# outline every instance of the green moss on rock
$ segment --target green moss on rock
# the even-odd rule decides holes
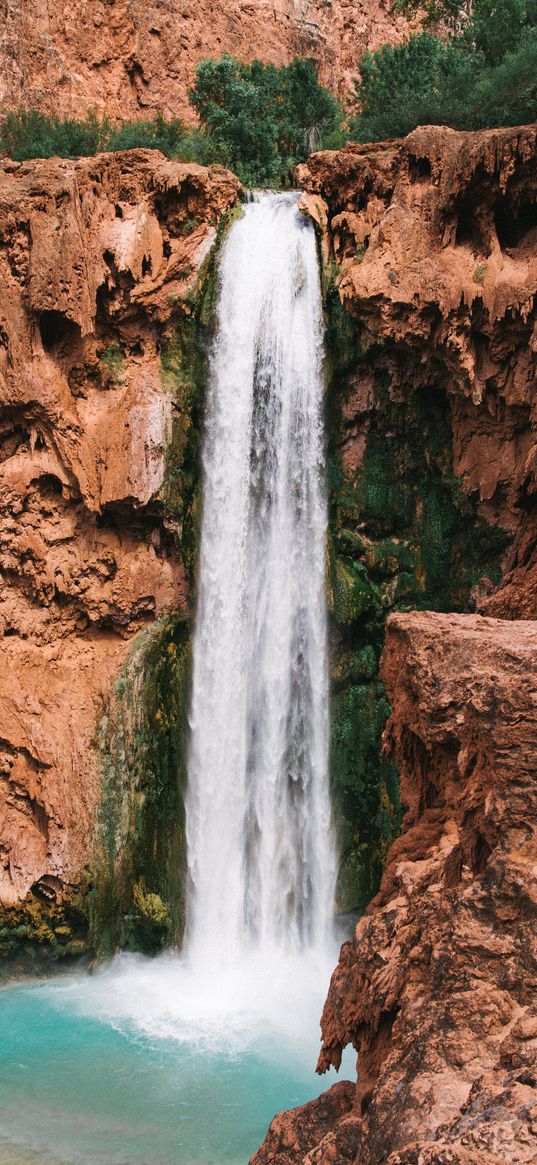
[[[0,977],[29,972],[40,973],[57,964],[68,965],[84,956],[90,956],[92,951],[88,933],[88,909],[87,898],[88,880],[86,877],[79,886],[75,887],[45,884],[46,896],[41,892],[39,884],[15,907],[0,906]]]
[[[360,343],[360,324],[343,308],[334,285],[326,293],[328,394],[326,411],[329,502],[329,602],[332,630],[331,779],[341,852],[338,904],[343,911],[363,908],[378,886],[386,851],[401,827],[397,774],[382,752],[382,735],[390,709],[377,674],[386,616],[391,610],[422,608],[444,611],[472,609],[472,590],[484,575],[493,582],[499,581],[501,559],[510,538],[503,529],[488,525],[478,514],[476,500],[453,473],[453,453],[449,403],[440,384],[392,396],[389,369],[395,357],[378,346],[363,353]],[[365,440],[363,460],[357,468],[346,469],[342,452],[358,431]],[[352,404],[360,377],[368,386],[353,416]]]
[[[99,733],[103,794],[95,841],[95,884],[91,900],[91,931],[96,948],[102,955],[123,947],[154,952],[180,940],[183,928],[186,857],[184,812],[191,643],[189,616],[178,612],[169,614],[135,640],[126,665],[117,682]],[[173,401],[171,439],[166,454],[165,474],[161,494],[165,523],[174,536],[193,591],[197,558],[201,507],[200,476],[200,448],[209,346],[214,325],[218,286],[218,252],[233,221],[244,212],[239,204],[221,218],[215,242],[186,298],[174,304],[173,322],[163,340],[161,362],[162,380]]]
[[[124,669],[118,680],[100,731],[100,746],[103,794],[95,840],[95,884],[91,900],[91,930],[95,947],[102,954],[124,947],[154,952],[179,939],[184,923],[184,871],[185,867],[184,792],[186,781],[187,722],[190,681],[190,626],[183,613],[169,614],[136,639]]]
[[[166,523],[173,533],[190,579],[194,576],[196,558],[200,503],[199,480],[201,414],[206,374],[208,336],[196,313],[181,318],[176,324],[163,346],[161,362],[163,381],[173,400],[171,440],[166,451],[164,480],[161,492]]]

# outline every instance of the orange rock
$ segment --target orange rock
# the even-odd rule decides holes
[[[224,169],[173,164],[149,150],[71,162],[53,160],[0,167],[0,275],[3,291],[0,307],[0,566],[3,584],[0,601],[3,666],[0,682],[1,753],[0,812],[0,903],[15,904],[44,877],[61,894],[62,885],[76,883],[87,861],[99,788],[94,735],[110,686],[125,659],[133,635],[167,607],[187,607],[188,588],[181,558],[164,523],[160,495],[172,402],[161,376],[159,345],[213,238],[220,215],[237,199],[238,181]]]
[[[358,923],[354,938],[343,946],[324,1009],[319,1071],[339,1062],[343,1046],[352,1042],[358,1053],[358,1082],[353,1099],[345,1086],[345,1109],[340,1113],[322,1099],[274,1119],[263,1147],[253,1159],[257,1165],[320,1165],[325,1162],[382,1165],[526,1165],[537,1158],[537,788],[534,775],[537,767],[537,622],[506,622],[482,617],[413,612],[389,617],[382,671],[394,712],[386,734],[386,746],[395,751],[401,776],[401,796],[408,809],[401,838],[392,847],[379,893]]]
[[[537,620],[537,576],[535,356],[537,285],[537,127],[463,134],[436,127],[419,128],[403,140],[313,155],[300,175],[305,188],[327,205],[326,237],[338,266],[337,282],[344,305],[356,319],[361,345],[372,357],[357,370],[344,403],[346,434],[341,458],[349,472],[361,464],[368,436],[374,372],[389,372],[393,400],[402,399],[425,386],[446,396],[453,435],[453,470],[479,498],[481,514],[515,533],[503,580],[495,591],[489,579],[480,579],[473,592],[482,609],[503,618],[416,612],[390,616],[381,671],[394,712],[385,734],[386,750],[395,752],[406,813],[403,832],[390,851],[380,890],[341,952],[323,1012],[319,1072],[340,1064],[343,1047],[351,1043],[358,1053],[358,1083],[339,1114],[321,1099],[274,1119],[254,1165],[525,1165],[537,1161]]]
[[[255,57],[277,65],[287,64],[296,55],[313,59],[319,67],[321,80],[344,98],[349,95],[360,56],[387,41],[400,41],[412,25],[379,0],[270,0],[235,0],[221,5],[205,0],[185,0],[149,6],[141,0],[115,0],[114,4],[84,0],[69,0],[64,5],[39,4],[18,0],[5,12],[0,57],[0,100],[2,105],[31,107],[77,117],[94,108],[113,118],[148,117],[158,112],[194,120],[187,96],[199,60],[226,52],[248,63]]]
[[[453,470],[470,493],[478,494],[480,515],[516,534],[499,590],[491,596],[487,580],[476,591],[482,612],[507,618],[537,617],[537,526],[533,499],[537,489],[537,416],[535,412],[537,305],[537,126],[462,133],[440,127],[419,127],[405,139],[314,154],[299,172],[309,195],[321,196],[328,209],[327,235],[338,269],[337,283],[343,304],[360,323],[360,345],[391,375],[392,393],[404,395],[431,385],[447,395],[453,436]],[[345,409],[350,436],[344,455],[349,468],[360,464],[368,426],[359,401],[368,392],[359,375]]]

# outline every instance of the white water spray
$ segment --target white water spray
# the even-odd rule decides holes
[[[211,360],[204,452],[204,502],[194,655],[187,813],[189,884],[186,956],[191,969],[240,966],[255,952],[271,957],[324,949],[331,933],[335,870],[327,771],[328,705],[325,581],[326,506],[323,479],[322,388],[322,311],[313,225],[297,210],[295,195],[264,195],[248,205],[242,218],[232,226],[221,255],[217,329]]]

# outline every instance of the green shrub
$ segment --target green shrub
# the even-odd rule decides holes
[[[18,161],[35,158],[92,156],[97,153],[137,148],[158,149],[169,157],[206,165],[218,162],[227,163],[227,157],[221,147],[204,133],[187,128],[180,119],[166,120],[160,115],[150,120],[128,121],[113,126],[107,119],[99,120],[93,113],[79,121],[46,115],[34,110],[22,109],[0,115],[0,152]]]
[[[229,164],[247,184],[287,184],[291,178],[294,165],[305,158],[310,151],[325,144],[341,144],[342,113],[336,99],[320,85],[311,61],[296,59],[288,66],[279,68],[255,60],[247,66],[224,54],[221,58],[204,60],[197,66],[195,83],[190,94],[190,100],[208,137],[214,141]]]
[[[123,353],[120,345],[116,342],[110,342],[100,353],[98,358],[100,363],[106,372],[110,381],[119,382],[121,374],[123,370]]]
[[[189,132],[180,119],[174,118],[168,121],[160,114],[150,120],[128,121],[107,129],[105,149],[113,151],[135,148],[146,148],[159,149],[168,156],[181,154],[185,141],[189,137]]]
[[[360,79],[356,86],[357,113],[352,123],[352,131],[358,141],[379,140],[404,135],[420,124],[444,124],[457,129],[473,129],[530,122],[537,117],[537,0],[478,0],[472,15],[460,8],[457,24],[450,0],[430,0],[427,7],[430,19],[444,19],[458,30],[449,39],[443,40],[428,32],[419,33],[397,46],[385,45],[375,52],[365,54],[360,63]],[[413,0],[403,0],[399,6],[407,10],[414,7]]]
[[[104,148],[110,128],[106,121],[100,121],[93,115],[89,115],[85,120],[63,119],[46,115],[31,109],[6,112],[0,119],[0,147],[2,152],[19,161],[34,158],[46,158],[54,156],[73,157],[84,155],[92,155]]]
[[[437,124],[459,122],[465,116],[465,94],[467,90],[470,67],[466,54],[458,54],[451,46],[443,44],[438,38],[428,33],[422,33],[397,46],[386,45],[373,54],[365,54],[360,63],[361,80],[356,84],[356,97],[361,111],[352,128],[358,140],[380,140],[406,134],[418,124]]]
[[[20,161],[35,158],[89,156],[98,152],[140,148],[158,149],[171,158],[207,165],[220,164],[233,168],[243,181],[251,185],[288,185],[292,180],[294,164],[305,159],[310,150],[321,146],[334,147],[343,144],[341,110],[336,99],[319,84],[312,62],[296,58],[289,66],[280,68],[257,61],[245,66],[226,55],[217,60],[204,60],[198,66],[190,100],[200,119],[201,129],[186,127],[178,117],[167,120],[160,114],[154,118],[113,124],[92,114],[81,120],[63,119],[28,109],[5,113],[0,116],[0,152]]]

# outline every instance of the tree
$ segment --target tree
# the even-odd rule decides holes
[[[358,140],[376,140],[405,134],[420,124],[441,124],[460,129],[472,129],[520,123],[537,119],[537,0],[475,0],[475,8],[462,31],[443,39],[425,31],[396,46],[386,45],[373,54],[365,54],[360,63],[361,78],[356,87],[356,115],[350,128]],[[429,13],[438,11],[438,4],[448,11],[451,0],[433,0],[427,6]]]
[[[190,100],[199,117],[203,128],[219,146],[230,166],[251,183],[275,179],[278,171],[277,135],[273,92],[276,87],[275,66],[261,66],[258,61],[247,67],[225,54],[219,59],[206,59],[197,66],[195,84],[190,93]]]
[[[457,54],[454,49],[429,33],[421,33],[396,46],[386,45],[373,54],[365,54],[360,63],[360,79],[355,89],[359,112],[350,128],[359,141],[378,140],[407,134],[418,124],[454,124],[463,126],[466,114],[466,98],[470,72],[475,71],[466,53]]]
[[[286,183],[296,162],[304,159],[311,148],[336,139],[342,123],[342,112],[336,99],[320,85],[312,61],[296,59],[289,66],[279,68],[255,60],[247,66],[225,55],[218,59],[208,59],[201,62],[196,71],[195,83],[190,94],[190,100],[199,117],[204,132],[219,145],[222,154],[243,180],[250,184],[278,182]]]

